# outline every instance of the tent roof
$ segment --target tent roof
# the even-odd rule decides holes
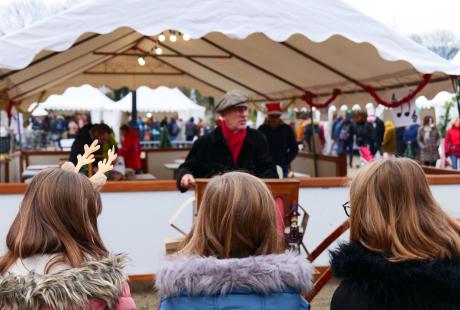
[[[154,88],[161,85],[195,87],[204,94],[219,97],[226,91],[237,88],[246,91],[256,100],[281,99],[301,95],[306,90],[328,97],[334,88],[340,88],[343,94],[337,99],[337,104],[373,101],[370,96],[357,86],[355,80],[371,85],[382,94],[388,90],[407,86],[412,87],[421,81],[420,73],[434,73],[431,83],[421,93],[429,97],[451,86],[448,75],[460,75],[460,66],[447,61],[338,0],[287,0],[283,1],[267,0],[242,1],[188,0],[169,1],[127,0],[87,0],[55,16],[0,38],[0,68],[0,89],[7,87],[10,97],[26,105],[53,93],[62,93],[67,87],[89,83],[95,86],[105,85],[115,88],[126,86],[134,89],[144,85]],[[150,52],[158,42],[157,35],[167,29],[176,29],[191,35],[193,41],[161,42],[163,53],[160,57]],[[141,67],[136,63],[137,56],[148,54],[146,66]]]
[[[456,55],[452,60],[452,62],[457,65],[460,65],[460,51],[459,52],[458,51]]]
[[[59,110],[82,111],[111,110],[116,110],[115,103],[109,98],[97,89],[89,85],[84,85],[80,87],[70,87],[61,95],[52,95],[44,102],[38,105],[41,108],[47,110]]]
[[[171,89],[167,87],[158,87],[157,89],[153,89],[143,86],[136,90],[136,96],[137,110],[140,112],[155,112],[159,113],[164,112],[187,112],[196,111],[204,114],[205,108],[195,103],[187,97],[177,88]],[[117,109],[127,112],[131,112],[132,104],[132,93],[130,93],[119,101],[115,103]]]

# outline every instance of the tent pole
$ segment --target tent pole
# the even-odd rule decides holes
[[[452,84],[454,89],[454,93],[456,98],[457,107],[459,115],[460,117],[460,76],[451,76]]]
[[[130,127],[135,129],[137,132],[137,101],[136,90],[132,90],[132,103],[131,118],[131,122]]]
[[[311,129],[310,144],[313,155],[314,171],[314,177],[316,177],[318,176],[317,157],[315,141],[315,136],[314,119],[313,112],[314,114],[313,108],[312,106],[310,112],[310,116],[311,124],[310,122]]]

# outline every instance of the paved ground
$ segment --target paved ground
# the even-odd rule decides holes
[[[132,295],[139,310],[153,309],[157,309],[159,301],[159,297],[154,293],[151,283],[130,283]],[[311,305],[311,310],[329,310],[330,306],[330,301],[333,293],[339,283],[338,279],[332,279],[320,292],[313,301]]]

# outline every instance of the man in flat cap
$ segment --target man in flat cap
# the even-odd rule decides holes
[[[278,178],[275,167],[272,161],[269,151],[267,141],[263,134],[256,130],[247,127],[248,113],[248,96],[240,91],[234,90],[226,93],[222,99],[218,102],[215,108],[222,118],[218,127],[208,134],[196,140],[184,163],[179,168],[177,176],[177,186],[180,191],[184,192],[193,186],[196,178],[209,178],[215,175],[234,170],[245,171],[261,178]]]

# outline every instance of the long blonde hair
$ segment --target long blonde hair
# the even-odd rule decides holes
[[[270,191],[262,181],[255,177],[246,173],[238,172],[230,172],[222,175],[213,177],[209,182],[204,192],[195,225],[185,240],[181,253],[205,256],[215,256],[219,258],[238,258],[256,255],[263,255],[282,252],[276,225],[276,208],[274,200]]]
[[[50,269],[53,264],[60,262],[76,267],[80,265],[86,256],[98,259],[107,255],[107,251],[99,235],[97,223],[97,218],[101,211],[101,202],[99,194],[94,190],[88,178],[84,175],[55,168],[44,170],[35,176],[28,187],[21,204],[19,211],[10,228],[6,239],[7,251],[6,255],[0,258],[0,273],[6,272],[13,263],[19,258],[25,258],[39,254],[57,254],[53,260],[47,265],[46,270]]]
[[[351,209],[350,222],[351,228],[349,240],[359,242],[367,248],[385,254],[391,261],[397,261],[439,258],[460,261],[460,223],[446,214],[436,203],[431,192],[422,168],[413,160],[401,158],[397,159],[378,160],[361,169],[354,178],[351,184],[350,195],[350,205]]]

